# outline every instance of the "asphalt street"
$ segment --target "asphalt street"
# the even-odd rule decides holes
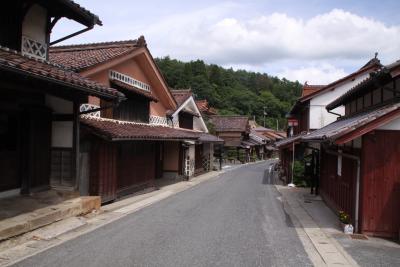
[[[269,163],[263,163],[244,166],[228,171],[217,178],[212,179],[154,204],[93,231],[29,258],[14,266],[47,266],[51,267],[80,266],[206,266],[312,266],[289,217],[283,210],[279,194],[273,185],[269,172]]]

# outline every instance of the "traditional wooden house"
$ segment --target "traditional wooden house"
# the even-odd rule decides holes
[[[195,165],[194,150],[189,149],[191,145],[210,137],[206,132],[198,131],[192,127],[205,127],[198,119],[198,111],[196,105],[187,103],[181,107],[175,100],[147,47],[146,41],[143,36],[136,40],[79,45],[62,46],[51,48],[50,57],[53,62],[69,67],[83,76],[91,78],[103,84],[117,89],[126,95],[127,100],[114,107],[107,101],[92,97],[83,109],[90,111],[90,109],[101,110],[100,112],[92,112],[90,116],[85,116],[81,121],[83,127],[82,131],[86,134],[81,140],[81,153],[88,163],[84,166],[90,166],[88,171],[82,171],[82,175],[88,177],[81,179],[88,181],[89,186],[88,193],[92,195],[101,195],[103,202],[111,201],[119,197],[153,185],[156,179],[174,175],[191,176],[194,172]]]
[[[318,144],[314,147],[306,147],[300,145],[300,139],[305,134],[321,128],[333,122],[340,116],[344,115],[344,106],[339,106],[332,110],[328,111],[325,108],[332,100],[338,98],[360,82],[367,78],[371,72],[378,70],[381,66],[380,61],[375,57],[367,62],[364,66],[355,72],[331,83],[325,86],[319,85],[311,85],[304,83],[302,95],[296,102],[287,116],[288,123],[287,138],[275,143],[279,150],[281,165],[288,184],[292,178],[293,159],[301,159],[306,155],[313,153],[311,152],[317,153],[319,149]],[[313,156],[318,157],[316,154]]]
[[[258,147],[259,152],[256,153],[261,156],[260,159],[271,158],[277,149],[273,146],[275,141],[280,140],[284,138],[279,134],[279,132],[272,129],[263,127],[258,125],[255,120],[251,120],[253,121],[249,121],[250,127],[251,128],[250,133],[250,138],[254,138],[254,137],[258,138],[258,141],[261,141],[263,145]]]
[[[208,133],[208,129],[193,96],[191,89],[183,89],[179,90],[170,90],[175,99],[179,107],[173,112],[171,116],[173,124],[177,127],[198,131],[202,133],[201,137],[196,141],[191,144],[188,143],[188,154],[187,159],[193,167],[187,169],[192,170],[186,174],[189,178],[190,177],[213,169],[214,155],[214,145],[222,144],[223,140]],[[172,173],[176,175],[176,171]]]
[[[124,98],[123,94],[109,87],[86,78],[61,66],[48,62],[48,56],[49,46],[57,41],[50,42],[50,34],[52,29],[61,18],[71,19],[91,29],[97,24],[101,25],[99,18],[87,10],[69,0],[48,1],[33,1],[16,0],[7,2],[0,10],[0,74],[0,168],[2,172],[0,182],[0,196],[8,196],[21,193],[28,194],[35,191],[48,189],[52,186],[60,189],[77,190],[79,183],[78,177],[79,163],[79,124],[80,104],[88,102],[88,97],[93,96],[108,102],[111,106],[117,104]],[[70,36],[65,36],[62,41]]]
[[[400,107],[400,60],[393,64],[383,67],[379,70],[371,73],[368,77],[339,98],[328,104],[326,108],[330,111],[341,106],[345,106],[345,114],[336,121],[301,138],[302,142],[321,144],[320,192],[325,201],[335,210],[342,210],[349,214],[357,232],[384,237],[399,238],[400,222],[399,206],[400,202]]]
[[[232,152],[232,150],[236,150],[236,158],[244,162],[250,161],[250,155],[251,149],[255,144],[249,141],[250,139],[249,135],[250,133],[250,129],[249,120],[247,116],[227,116],[215,115],[210,117],[210,121],[213,125],[216,136],[224,140],[224,146],[225,150]],[[240,157],[241,153],[244,156]]]

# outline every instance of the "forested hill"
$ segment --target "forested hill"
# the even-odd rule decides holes
[[[184,89],[191,88],[198,99],[207,99],[212,106],[218,109],[219,114],[226,115],[236,114],[241,115],[256,116],[257,121],[261,126],[263,123],[263,107],[266,107],[267,117],[266,122],[269,127],[276,128],[276,119],[278,119],[280,128],[284,126],[285,121],[284,119],[285,115],[298,97],[300,96],[302,85],[297,82],[293,82],[275,77],[270,76],[264,73],[258,73],[241,70],[226,69],[216,65],[207,65],[202,60],[198,60],[185,63],[168,57],[156,59],[156,61],[171,88],[178,89]]]

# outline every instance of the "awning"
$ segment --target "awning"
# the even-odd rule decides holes
[[[199,133],[191,130],[187,130],[169,127],[170,126],[153,125],[142,123],[129,122],[95,117],[91,116],[81,116],[81,123],[87,130],[100,137],[110,141],[148,140],[157,140],[172,141],[177,140],[181,141],[188,140],[199,140]]]
[[[400,117],[400,103],[393,103],[376,109],[359,113],[347,118],[340,119],[320,129],[314,131],[306,135],[301,137],[301,141],[306,142],[314,142],[331,141],[340,144],[348,142],[386,124],[396,118]]]
[[[284,139],[279,141],[275,142],[275,146],[279,148],[287,146],[293,143],[293,142],[297,142],[300,141],[303,136],[307,135],[306,131],[297,135],[290,137]]]
[[[116,90],[114,89],[80,75],[59,65],[54,64],[47,61],[36,59],[23,55],[19,52],[8,49],[0,46],[0,70],[2,74],[9,73],[24,78],[21,80],[36,81],[45,81],[55,85],[51,87],[54,92],[60,93],[60,90],[65,90],[65,92],[80,92],[86,94],[114,100],[120,100],[124,99],[124,95]]]
[[[198,141],[206,143],[224,143],[224,140],[218,137],[208,133],[198,133],[199,138]]]

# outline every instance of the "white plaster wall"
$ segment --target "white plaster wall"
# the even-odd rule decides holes
[[[72,148],[73,146],[73,122],[67,121],[53,121],[52,124],[52,147]]]
[[[44,44],[46,43],[46,26],[47,10],[40,6],[36,4],[34,4],[28,11],[24,19],[22,26],[22,34],[34,40]]]
[[[378,130],[400,130],[400,118],[398,118],[378,128]]]
[[[195,113],[199,113],[200,116],[201,116],[200,112],[199,112],[195,103],[193,97],[191,97],[177,109],[179,111],[182,109],[190,110],[191,111]],[[202,117],[195,117],[194,115],[193,120],[193,129],[196,130],[208,133],[208,130],[204,122],[204,124],[203,125],[202,118]],[[179,112],[177,112],[177,110],[173,116],[173,121],[175,122],[179,122]]]
[[[346,83],[339,86],[333,90],[324,93],[315,97],[310,100],[310,116],[309,120],[310,124],[310,129],[319,129],[337,120],[337,116],[332,114],[327,111],[325,107],[330,103],[345,93],[359,83],[370,76],[366,73],[357,77],[354,81],[350,81]],[[345,110],[343,106],[333,109],[332,112],[344,115]]]
[[[52,147],[71,148],[73,147],[73,121],[52,121]],[[46,95],[45,100],[46,106],[52,109],[54,114],[73,114],[73,102],[60,98],[54,96]]]
[[[204,132],[208,132],[208,129],[204,128],[203,124],[201,123],[201,119],[197,117],[193,117],[193,129],[196,130]]]
[[[195,158],[195,145],[190,145],[188,150],[188,154],[187,154],[191,160],[194,160]]]

